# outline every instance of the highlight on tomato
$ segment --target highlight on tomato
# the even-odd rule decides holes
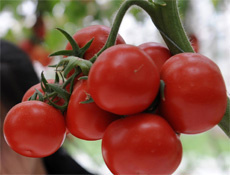
[[[167,120],[172,126],[176,132],[188,134],[195,134],[203,132],[209,130],[220,122],[225,113],[227,105],[227,94],[226,90],[225,83],[220,70],[216,64],[211,60],[203,55],[196,53],[182,53],[174,56],[169,59],[163,66],[161,70],[161,79],[165,82],[165,87],[163,93],[164,94],[162,98],[160,108],[160,112]]]
[[[155,64],[151,59],[144,51],[137,47],[132,45],[120,44],[121,45],[116,45],[106,49],[103,53],[99,55],[96,61],[91,68],[89,74],[89,91],[96,104],[101,108],[107,111],[120,115],[127,115],[137,113],[142,111],[149,107],[149,106],[154,100],[158,92],[160,83],[160,78],[159,73]]]
[[[28,101],[17,104],[7,113],[3,126],[4,136],[8,145],[16,152],[24,156],[31,157],[45,157],[50,155],[57,151],[61,146],[65,138],[66,130],[64,118],[60,111],[49,105],[43,102],[39,101]]]

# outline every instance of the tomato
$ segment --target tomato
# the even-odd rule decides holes
[[[91,45],[84,55],[84,59],[88,59],[87,60],[91,58],[104,46],[109,35],[111,29],[109,27],[101,25],[91,25],[93,26],[86,27],[76,32],[73,37],[81,49],[81,47],[82,47],[93,38],[95,38],[94,39]],[[119,34],[116,41],[116,44],[124,44],[125,42],[121,36]],[[66,50],[71,50],[72,48],[72,47],[69,42],[66,47]]]
[[[180,163],[182,158],[182,146],[179,137],[175,133],[166,120],[159,116],[152,114],[144,113],[142,114],[136,114],[116,121],[111,124],[107,129],[103,137],[102,142],[102,152],[104,160],[106,164],[113,174],[172,174],[176,170]]]
[[[225,112],[227,104],[227,100],[226,89],[224,81],[220,71],[217,65],[212,61],[208,58],[200,54],[196,53],[181,53],[170,58],[163,66],[161,70],[161,79],[165,82],[164,97],[165,100],[162,99],[160,109],[161,113],[169,122],[177,132],[181,133],[190,134],[194,134],[203,132],[213,127],[220,122]]]
[[[158,92],[160,81],[159,74],[156,66],[149,56],[143,51],[139,48],[135,46],[122,44],[113,46],[104,51],[97,59],[91,68],[89,75],[89,90],[92,97],[97,105],[101,108],[110,112],[121,115],[125,115],[137,113],[142,111],[146,109],[154,100]]]
[[[44,95],[44,92],[41,87],[41,83],[38,83],[27,90],[22,99],[22,102],[27,101],[28,101],[29,98],[35,93],[36,89],[39,91]],[[54,102],[58,105],[62,106],[65,102],[65,100],[64,99],[59,97],[55,97],[53,100],[53,102]],[[56,81],[54,79],[51,79],[47,80],[47,82],[52,84]],[[45,100],[46,103],[49,103],[47,102],[49,101]],[[68,86],[67,88],[69,88]]]
[[[42,93],[43,95],[44,93],[41,87],[41,83],[39,83],[29,88],[24,95],[22,99],[22,103],[24,101],[26,101],[35,93],[36,89]],[[50,79],[46,81],[49,83],[54,83],[54,79]]]
[[[171,54],[168,48],[163,45],[159,43],[153,42],[149,42],[147,43],[142,44],[138,47],[140,48],[146,52],[151,58],[153,60],[157,67],[159,72],[160,72],[160,70],[165,61],[169,59],[171,56]]]
[[[86,101],[88,97],[89,99],[88,88],[88,81],[86,80],[80,80],[76,85],[70,99],[69,104],[67,109],[66,122],[67,127],[70,133],[77,137],[81,139],[88,140],[96,140],[101,139],[103,135],[105,130],[109,124],[120,117],[116,115],[103,110],[98,107],[94,102],[86,104],[81,104],[80,102]]]
[[[65,138],[65,134],[66,130],[64,118],[60,112],[51,106],[43,102],[37,101],[27,101],[18,104],[13,107],[7,114],[5,119],[3,128],[6,141],[9,146],[16,152],[24,156],[33,157],[43,157],[48,156],[52,154],[59,149],[63,142]]]

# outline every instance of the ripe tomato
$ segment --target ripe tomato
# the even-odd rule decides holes
[[[105,111],[99,108],[94,102],[86,104],[79,103],[85,101],[89,97],[87,80],[80,80],[76,85],[70,99],[69,104],[67,109],[66,122],[67,127],[70,133],[77,137],[81,139],[88,140],[96,140],[101,139],[103,135],[105,130],[109,124],[120,117],[114,114]]]
[[[80,30],[75,33],[73,37],[81,49],[81,47],[82,47],[93,38],[95,38],[94,39],[91,45],[84,55],[84,59],[90,60],[89,59],[91,58],[104,46],[109,35],[111,29],[109,27],[101,25],[94,25],[87,27]],[[117,37],[116,44],[124,44],[125,42],[121,36],[119,34]],[[72,48],[72,47],[69,42],[66,47],[66,50],[71,50]]]
[[[173,56],[169,59],[163,66],[161,70],[161,78],[165,83],[164,96],[165,100],[162,100],[160,109],[162,114],[169,122],[177,132],[181,133],[190,134],[194,134],[203,132],[213,127],[220,122],[225,112],[227,104],[227,100],[226,89],[224,81],[220,71],[217,65],[212,61],[208,58],[200,54],[194,53],[184,53]]]
[[[182,146],[178,136],[175,133],[166,120],[159,116],[152,114],[145,113],[143,114],[138,114],[121,119],[114,122],[108,127],[103,137],[102,142],[102,152],[104,160],[106,164],[113,174],[172,174],[176,170],[180,163],[182,158]]]
[[[113,46],[104,51],[97,59],[91,68],[89,75],[89,87],[90,93],[96,104],[103,109],[116,114],[123,115],[127,115],[137,113],[142,111],[146,109],[152,103],[156,96],[158,92],[160,81],[159,74],[156,66],[149,56],[143,51],[139,48],[135,46],[122,44]]]
[[[146,52],[151,58],[157,66],[159,73],[162,66],[165,62],[167,60],[171,57],[171,54],[168,48],[163,45],[159,43],[151,42],[146,43],[142,44],[138,47],[140,48]]]
[[[60,112],[51,106],[43,102],[37,101],[26,101],[28,102],[23,102],[16,105],[10,110],[6,116],[3,127],[4,133],[5,138],[8,145],[16,152],[22,155],[30,157],[44,157],[50,155],[59,149],[63,142],[65,138],[65,134],[66,130],[64,118]]]
[[[34,94],[36,90],[34,89],[36,89],[42,93],[43,95],[44,93],[41,87],[41,83],[39,83],[35,85],[28,89],[24,95],[22,99],[22,103],[24,101],[26,101]],[[46,81],[49,83],[54,83],[54,79],[50,79]]]
[[[41,83],[39,83],[35,85],[28,89],[24,95],[22,99],[22,102],[27,101],[28,101],[29,98],[35,93],[36,89],[42,93],[44,96],[44,92],[41,87]],[[65,100],[59,97],[55,97],[53,100],[53,102],[57,103],[56,104],[61,106],[62,105],[65,103]],[[46,81],[49,83],[54,83],[55,81],[54,79],[50,79]],[[48,103],[48,101],[46,100],[44,101]]]

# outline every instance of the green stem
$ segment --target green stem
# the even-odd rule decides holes
[[[129,8],[134,5],[141,7],[142,9],[146,11],[151,18],[153,22],[157,28],[160,32],[168,47],[173,55],[178,53],[185,52],[194,52],[194,51],[191,45],[185,32],[180,19],[178,10],[176,2],[176,0],[173,0],[167,1],[166,6],[163,6],[155,4],[151,2],[140,0],[139,1],[133,0],[128,0],[123,3],[118,11],[111,29],[111,31],[106,43],[102,49],[92,58],[91,57],[90,61],[93,62],[96,60],[97,56],[101,54],[104,50],[114,45],[116,41],[117,35],[123,18]]]
[[[194,52],[189,40],[184,29],[180,18],[178,9],[177,2],[176,0],[167,0],[165,6],[160,5],[151,3],[151,6],[147,7],[142,4],[141,3],[143,9],[148,13],[152,20],[155,25],[161,34],[164,40],[172,54],[173,55],[184,52]]]
[[[220,128],[224,131],[226,135],[230,138],[230,99],[228,98],[227,108],[224,116],[219,124],[218,124]]]

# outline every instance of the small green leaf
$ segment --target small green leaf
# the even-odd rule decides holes
[[[80,49],[78,45],[71,35],[69,34],[65,31],[63,29],[57,28],[57,30],[59,30],[67,39],[71,45],[73,50],[74,54],[78,54],[76,56],[78,55]]]
[[[218,124],[220,128],[224,131],[226,135],[230,138],[230,100],[228,96],[227,98],[227,106],[226,111],[222,119],[219,124]]]
[[[70,97],[70,95],[66,90],[62,89],[63,88],[56,84],[48,84],[50,83],[46,84],[55,92],[59,95],[58,96],[62,97],[65,101],[68,101]]]
[[[28,99],[28,101],[35,100],[37,100],[37,95],[39,95],[35,92],[37,91],[35,91],[32,96]],[[36,90],[36,89],[35,88],[35,90]]]
[[[55,72],[55,83],[59,83],[59,77],[58,72]]]
[[[35,89],[36,92],[38,96],[38,100],[43,102],[44,100],[44,96],[43,95],[39,90]]]
[[[61,64],[66,63],[66,64],[64,68],[64,77],[67,77],[68,73],[73,69],[78,66],[79,66],[84,75],[88,75],[90,69],[92,65],[92,62],[88,60],[85,60],[81,58],[77,57],[69,57],[67,58],[62,60],[58,63],[57,68],[59,65],[63,65]]]
[[[165,88],[165,84],[163,80],[160,80],[160,92],[161,98],[164,102],[165,100],[164,90]]]
[[[43,70],[41,73],[41,87],[44,93],[45,92],[49,92],[52,90],[48,87],[50,86],[47,86],[47,82],[48,83],[44,75]]]
[[[77,79],[79,80],[87,80],[88,78],[88,76],[82,76]]]
[[[62,50],[55,52],[49,55],[49,57],[52,56],[61,56],[59,55],[64,56],[73,56],[74,54],[75,53],[71,50]]]
[[[154,4],[162,6],[166,6],[167,5],[165,1],[163,0],[154,0]]]
[[[93,37],[89,42],[87,42],[81,49],[80,47],[79,53],[79,57],[82,58],[83,58],[83,56],[88,49],[91,45],[94,39]]]
[[[91,96],[90,98],[84,101],[80,102],[80,104],[86,104],[94,102],[94,101]]]
[[[67,108],[68,104],[66,101],[65,104],[61,106],[59,105],[58,105],[48,98],[49,103],[54,107],[57,109],[58,109],[62,112],[64,112]]]

